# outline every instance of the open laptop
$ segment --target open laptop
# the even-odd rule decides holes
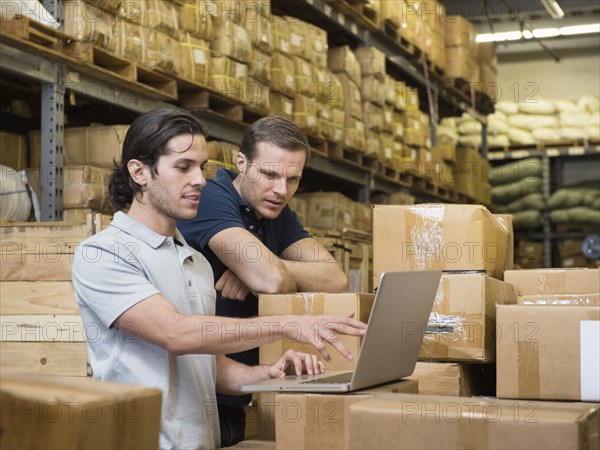
[[[417,271],[413,272],[387,272],[382,274],[354,372],[328,372],[317,375],[290,376],[262,381],[241,386],[241,392],[267,392],[271,391],[312,392],[345,392],[358,390],[394,381],[412,374],[414,370],[441,277],[442,271]]]

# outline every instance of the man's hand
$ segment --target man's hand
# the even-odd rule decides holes
[[[309,375],[314,375],[324,373],[325,370],[323,362],[318,360],[318,356],[302,352],[298,352],[290,349],[286,351],[278,361],[273,366],[269,367],[268,375],[272,378],[276,378],[294,374],[299,376],[306,372]]]
[[[291,340],[311,344],[319,351],[325,361],[331,361],[331,357],[325,346],[324,341],[329,343],[341,354],[348,360],[352,360],[353,356],[344,346],[337,337],[337,333],[354,336],[363,336],[366,328],[366,324],[357,320],[353,319],[355,313],[349,313],[345,316],[291,316],[289,321],[284,325],[283,330],[284,337]]]
[[[234,273],[228,268],[219,279],[215,285],[215,289],[221,293],[221,297],[227,299],[244,301],[250,291]]]

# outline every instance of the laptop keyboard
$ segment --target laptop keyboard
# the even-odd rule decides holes
[[[331,384],[342,383],[349,383],[352,378],[353,372],[348,372],[335,375],[301,382],[303,385],[304,383],[311,384],[328,384],[333,383]]]

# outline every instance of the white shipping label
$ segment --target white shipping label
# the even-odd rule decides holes
[[[293,103],[286,101],[284,103],[284,110],[286,114],[291,115],[293,114]]]
[[[581,398],[582,401],[600,401],[600,321],[580,321],[580,368]]]
[[[297,46],[295,47],[301,46],[303,41],[303,37],[300,35],[293,33],[291,35],[291,41],[292,45]]]
[[[206,64],[206,56],[204,50],[196,49],[194,49],[193,52],[194,60],[195,64],[199,64],[203,65]]]
[[[240,64],[236,64],[236,79],[246,79],[248,70],[246,65],[239,63]]]
[[[388,147],[386,147],[384,151],[385,153],[385,158],[387,159],[391,159],[392,157],[392,149]]]
[[[290,74],[286,74],[285,78],[286,80],[286,84],[289,85],[293,84],[295,80],[294,81],[294,76]]]
[[[289,53],[289,49],[290,45],[288,40],[284,39],[282,39],[281,38],[280,45],[282,52],[287,53]]]
[[[316,124],[316,118],[313,116],[307,116],[307,125],[310,127],[314,127]]]

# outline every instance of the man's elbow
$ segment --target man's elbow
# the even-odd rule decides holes
[[[348,278],[346,274],[342,272],[340,276],[336,277],[334,285],[332,291],[337,292],[346,292],[348,289]]]
[[[178,338],[178,336],[174,334],[168,334],[164,339],[161,346],[168,352],[177,356],[180,356],[190,352],[184,345],[182,340]]]

